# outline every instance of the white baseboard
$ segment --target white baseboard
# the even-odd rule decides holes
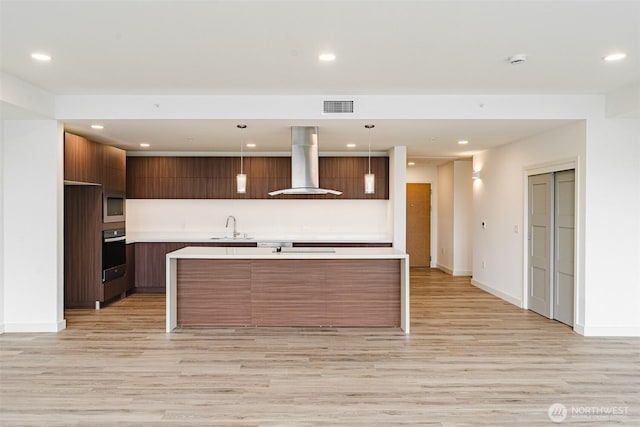
[[[456,276],[473,276],[472,271],[466,270],[454,270],[453,274],[451,275]]]
[[[640,326],[633,326],[627,325],[625,326],[584,326],[582,335],[592,337],[640,337]]]
[[[62,319],[64,320],[54,323],[8,323],[4,325],[4,333],[28,333],[51,332],[58,332],[66,328],[66,320]]]
[[[518,298],[513,297],[498,290],[497,290],[490,286],[482,283],[472,278],[471,284],[491,294],[512,304],[522,308],[522,301]]]
[[[449,267],[439,264],[435,264],[435,268],[442,270],[444,272],[453,276],[472,276],[472,271],[464,270],[455,270]]]
[[[585,329],[584,325],[576,323],[574,326],[574,332],[575,332],[583,336],[585,335]]]
[[[445,266],[437,263],[436,268],[439,269],[448,274],[453,275],[453,270],[448,267]]]

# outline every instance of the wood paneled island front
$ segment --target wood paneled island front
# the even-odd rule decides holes
[[[279,252],[273,248],[187,247],[167,254],[167,284],[166,329],[168,333],[177,327],[238,326],[263,326],[398,327],[409,333],[409,287],[408,254],[389,248],[284,248]]]

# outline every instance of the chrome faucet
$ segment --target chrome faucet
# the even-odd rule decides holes
[[[236,231],[236,225],[237,221],[235,217],[231,215],[227,217],[226,221],[225,228],[228,228],[229,226],[229,220],[232,219],[233,219],[233,235],[232,233],[233,238],[236,238],[240,233]]]

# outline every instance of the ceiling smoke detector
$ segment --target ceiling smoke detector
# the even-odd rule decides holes
[[[508,58],[509,63],[513,65],[518,64],[520,64],[526,62],[527,58],[527,55],[525,54],[517,54]]]

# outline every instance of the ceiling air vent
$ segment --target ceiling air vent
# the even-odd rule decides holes
[[[353,113],[353,105],[354,101],[324,101],[324,113]]]

